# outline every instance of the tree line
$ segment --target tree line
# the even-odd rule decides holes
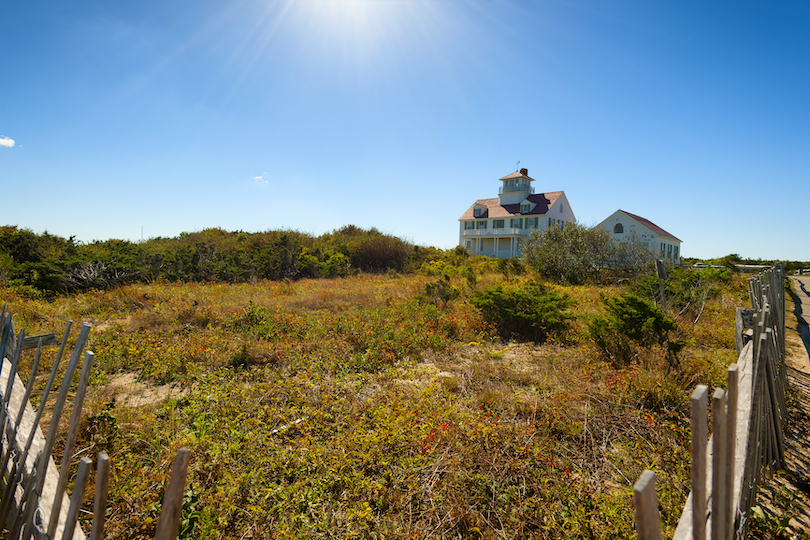
[[[16,226],[0,226],[0,280],[50,293],[102,289],[134,282],[175,281],[191,282],[212,281],[235,283],[266,279],[273,280],[344,276],[359,272],[413,272],[426,269],[430,262],[442,261],[443,273],[451,267],[474,283],[476,271],[468,254],[461,246],[448,250],[420,246],[377,230],[348,225],[317,237],[296,231],[281,230],[252,233],[211,228],[167,238],[160,237],[138,242],[113,239],[86,243],[46,233],[39,234]],[[655,256],[639,242],[611,242],[611,235],[602,229],[575,224],[564,228],[553,227],[531,236],[522,246],[522,262],[510,261],[534,271],[538,276],[555,282],[573,284],[609,282],[650,273]],[[736,264],[770,264],[774,261],[743,259],[736,253],[712,261],[733,270]],[[507,273],[511,272],[509,261],[492,260],[483,265]],[[787,271],[810,265],[799,262],[787,262]]]
[[[37,234],[28,229],[11,226],[0,226],[0,280],[49,292],[63,292],[106,288],[132,282],[173,281],[201,281],[246,282],[263,279],[278,280],[311,277],[337,277],[359,272],[413,271],[431,257],[441,256],[442,250],[418,246],[397,237],[383,233],[373,228],[366,230],[353,225],[349,225],[317,237],[301,232],[286,230],[251,233],[211,228],[170,238],[159,237],[140,242],[113,239],[84,243],[47,233]]]

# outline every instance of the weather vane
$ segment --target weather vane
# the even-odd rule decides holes
[[[520,162],[519,160],[516,164],[516,170],[518,170]]]

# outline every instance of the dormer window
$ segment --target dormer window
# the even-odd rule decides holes
[[[524,204],[521,204],[521,214],[526,214],[530,212],[530,204],[526,203],[522,203]]]
[[[482,214],[482,208],[478,206],[476,206],[475,208],[474,206],[473,213],[474,217],[480,217]]]

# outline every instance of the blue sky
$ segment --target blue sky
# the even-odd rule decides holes
[[[538,192],[564,190],[579,222],[593,226],[619,208],[646,217],[681,239],[683,256],[717,257],[730,253],[762,259],[810,260],[807,230],[810,199],[810,3],[802,1],[606,1],[415,0],[75,1],[6,3],[0,25],[0,177],[3,199],[0,222],[86,241],[166,236],[213,227],[253,232],[285,228],[318,235],[348,224],[376,228],[420,244],[448,248],[458,243],[458,217],[477,199],[497,196],[498,178],[526,166]]]

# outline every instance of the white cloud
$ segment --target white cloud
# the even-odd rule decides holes
[[[270,183],[265,178],[265,176],[269,173],[265,172],[260,175],[257,175],[253,177],[254,182],[258,185],[266,184]]]
[[[14,140],[4,136],[0,136],[0,146],[12,147],[16,144]]]

